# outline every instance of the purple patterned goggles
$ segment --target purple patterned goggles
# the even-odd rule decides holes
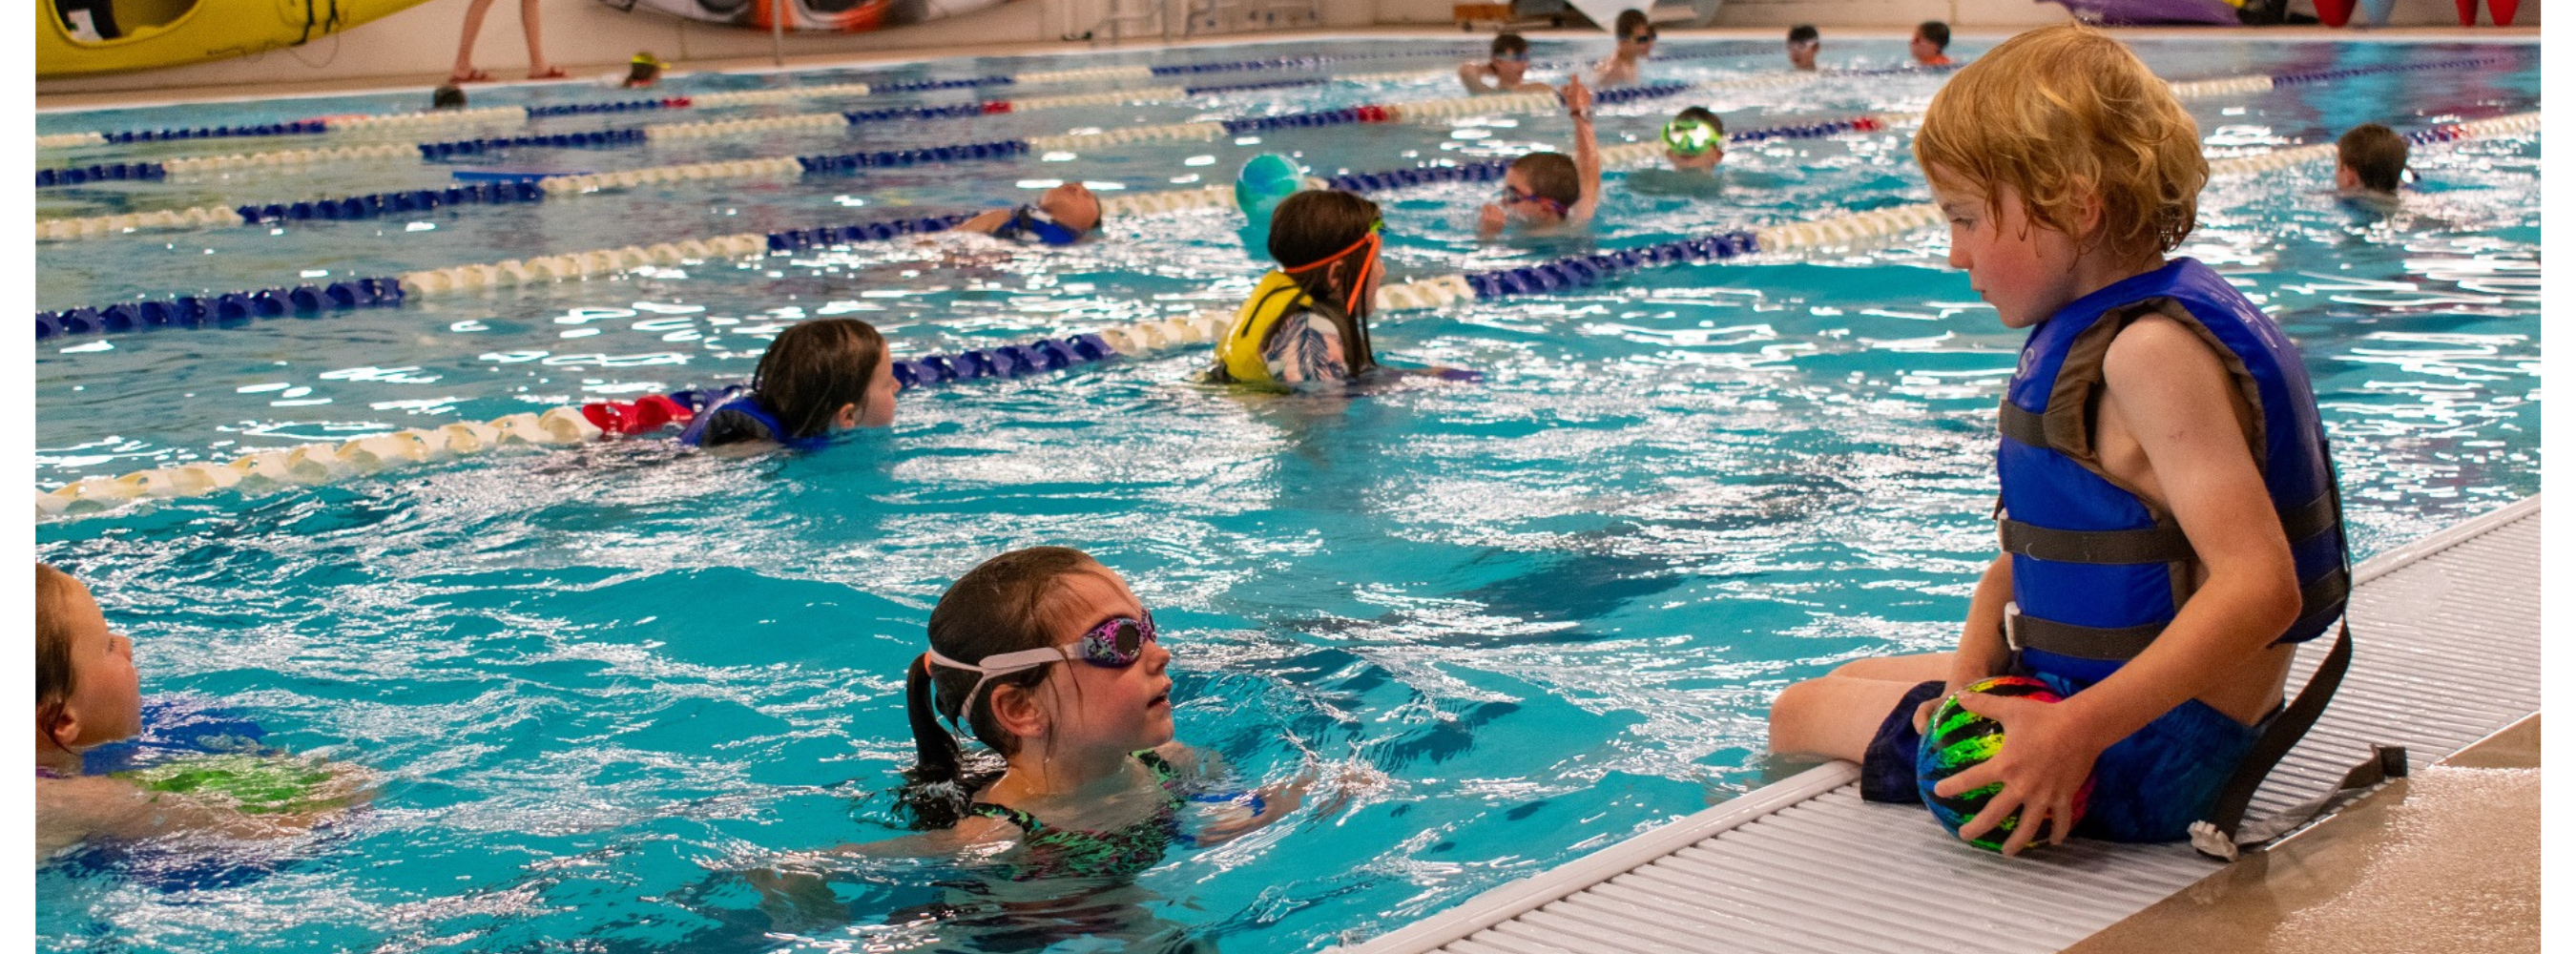
[[[1159,642],[1156,628],[1149,610],[1143,618],[1115,617],[1099,623],[1086,632],[1078,642],[991,655],[974,664],[955,661],[931,649],[927,656],[934,665],[979,673],[981,677],[969,691],[966,704],[952,722],[962,724],[971,721],[971,714],[983,688],[992,678],[1061,661],[1078,660],[1097,667],[1117,669],[1134,665],[1140,659],[1146,643]]]

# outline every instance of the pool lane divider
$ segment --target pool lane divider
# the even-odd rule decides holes
[[[725,236],[688,242],[634,246],[412,272],[393,279],[402,293],[415,295],[576,279],[736,254],[788,251],[943,231],[972,217],[972,212],[951,215]],[[36,337],[131,333],[161,328],[232,324],[249,319],[391,303],[360,294],[348,304],[328,287],[305,286],[39,312]],[[536,183],[507,182],[343,199],[336,203],[301,203],[234,210],[247,221],[356,219],[397,211],[418,211],[467,202],[527,202],[543,194]],[[1498,180],[1510,160],[1498,160],[1461,166],[1438,166],[1308,179],[1309,187],[1368,192],[1437,182]],[[1232,206],[1231,185],[1103,199],[1104,219]],[[1905,116],[1890,113],[1729,133],[1732,143],[1877,131]],[[1661,142],[1640,142],[1603,148],[1603,163],[1619,166],[1661,157]]]
[[[1720,261],[1805,248],[1854,247],[1941,224],[1945,217],[1937,204],[1918,203],[1811,221],[1735,231],[1586,256],[1573,256],[1535,265],[1471,274],[1439,276],[1382,287],[1376,302],[1382,310],[1438,308],[1461,301],[1484,300],[1561,291],[1593,285],[1624,272],[1683,263]],[[2331,143],[2275,150],[2264,154],[2211,161],[2210,178],[2252,175],[2334,159],[2337,148]],[[2534,112],[2435,126],[2409,135],[2410,142],[2428,144],[2537,131],[2541,114]]]
[[[1310,69],[1333,63],[1378,59],[1473,55],[1467,47],[1452,51],[1422,51],[1276,58],[1196,64],[1080,68],[947,80],[825,84],[808,87],[713,92],[635,100],[334,117],[285,123],[109,132],[74,132],[35,137],[38,148],[64,148],[141,142],[324,134],[350,130],[516,121],[557,116],[776,103],[806,98],[855,97],[883,94],[927,92],[985,86],[1034,86],[1117,81],[1228,72]]]
[[[944,231],[972,217],[972,212],[951,215],[736,235],[423,270],[391,278],[361,279],[353,289],[335,290],[339,284],[193,296],[37,313],[37,337],[124,333],[162,328],[228,324],[251,318],[399,304],[404,297],[544,283],[616,274],[637,268],[853,243]],[[1427,307],[1512,289],[1546,291],[1588,284],[1613,271],[1706,258],[1719,248],[1704,242],[1695,246],[1640,250],[1634,261],[1613,253],[1516,270],[1432,279],[1381,290],[1390,307]],[[1938,223],[1928,204],[1828,220],[1774,227],[1762,248],[1863,240],[1893,229]],[[1309,178],[1308,187],[1370,192],[1434,183],[1495,181],[1509,162],[1499,161]],[[1103,218],[1123,218],[1233,206],[1232,186],[1222,185],[1104,198]],[[1730,133],[1733,143],[1876,131],[1911,118],[1910,114],[1877,114]],[[2431,127],[2407,135],[2418,145],[2531,131],[2540,122],[2537,112]],[[2332,144],[2318,144],[2211,162],[2212,177],[2250,174],[2322,160],[2334,155]],[[1652,161],[1663,153],[1659,142],[1638,142],[1603,148],[1605,166]],[[494,183],[485,189],[525,192],[528,183]]]
[[[235,489],[246,491],[322,484],[421,464],[442,462],[500,451],[586,444],[612,437],[657,436],[674,424],[683,424],[737,389],[691,388],[630,402],[601,402],[514,414],[483,422],[461,422],[340,441],[258,451],[223,462],[196,462],[80,481],[34,494],[38,519],[86,516],[141,501],[198,497]],[[1203,311],[1188,316],[1137,322],[1070,337],[895,360],[892,371],[903,389],[982,380],[1014,378],[1091,366],[1168,348],[1209,343],[1226,328],[1231,316]]]
[[[84,480],[35,494],[39,520],[103,512],[138,500],[198,497],[225,490],[312,485],[419,463],[443,461],[502,449],[590,443],[612,433],[652,433],[684,420],[673,411],[699,412],[719,393],[684,391],[633,403],[613,402],[516,414],[486,422],[463,422],[342,441],[257,452],[223,463],[200,462]],[[1463,300],[1540,293],[1591,284],[1620,271],[1670,264],[1721,261],[1797,248],[1882,240],[1941,222],[1939,207],[1925,202],[1797,224],[1735,231],[1494,272],[1436,277],[1381,289],[1378,304],[1388,310],[1435,307]],[[894,372],[902,388],[1020,376],[1212,341],[1230,325],[1229,314],[1204,310],[1187,316],[1132,323],[1066,339],[897,360]],[[2538,130],[2538,112],[2440,126],[2410,134],[2410,141],[2426,144]],[[2212,176],[2252,174],[2333,156],[2331,146],[2301,147],[2212,163]]]

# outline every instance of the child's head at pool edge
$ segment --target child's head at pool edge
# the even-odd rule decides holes
[[[1147,613],[1120,577],[1078,549],[1040,545],[990,557],[955,581],[935,605],[927,626],[932,653],[972,667],[998,655],[1054,648],[1070,651],[1070,657],[987,674],[919,656],[907,674],[907,706],[918,754],[917,783],[957,782],[964,769],[961,748],[942,720],[961,726],[1016,767],[1023,756],[1068,762],[1153,748],[1174,738],[1166,667],[1171,655],[1152,639],[1141,642],[1131,663],[1078,662],[1088,632],[1115,620],[1145,620]]]
[[[2196,216],[2198,195],[2209,174],[2194,123],[2160,80],[2128,48],[2100,31],[2072,24],[2021,33],[1958,72],[1933,98],[1915,142],[1915,155],[1952,227],[1951,264],[1965,270],[2008,327],[2029,327],[2098,284],[2153,268],[2191,232]]]
[[[36,744],[38,763],[63,774],[77,774],[79,755],[94,746],[136,735],[140,730],[139,683],[133,663],[131,641],[112,632],[88,590],[69,574],[41,562],[36,564],[35,600]]]

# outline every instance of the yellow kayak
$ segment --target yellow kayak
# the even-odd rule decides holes
[[[36,75],[41,79],[156,68],[217,60],[298,45],[417,5],[427,0],[36,0]]]

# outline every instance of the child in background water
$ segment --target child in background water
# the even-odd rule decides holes
[[[883,336],[870,325],[853,319],[830,318],[805,321],[783,331],[764,352],[748,389],[696,416],[680,437],[684,442],[705,447],[767,443],[799,450],[819,449],[835,431],[889,426],[895,417],[897,387]]]
[[[911,664],[906,699],[918,755],[911,804],[919,822],[958,846],[1017,840],[1027,854],[1022,871],[1039,875],[1120,876],[1149,869],[1171,845],[1208,845],[1248,833],[1298,808],[1306,785],[1302,780],[1224,799],[1239,817],[1185,833],[1179,811],[1192,800],[1193,781],[1213,775],[1199,753],[1174,739],[1169,652],[1160,645],[1153,618],[1119,576],[1080,551],[1063,547],[1035,547],[1001,554],[968,571],[941,597],[928,622],[930,649]],[[962,727],[1003,758],[1000,774],[973,772],[950,726]]]
[[[1367,328],[1383,272],[1380,256],[1380,212],[1377,204],[1348,192],[1321,190],[1296,193],[1281,203],[1273,215],[1267,250],[1282,268],[1265,276],[1216,347],[1217,365],[1206,376],[1208,383],[1319,384],[1343,382],[1366,373],[1377,366]]]
[[[35,570],[35,792],[38,861],[93,837],[132,840],[199,830],[236,838],[280,837],[306,830],[325,815],[309,809],[325,804],[333,815],[350,800],[350,793],[325,794],[276,810],[227,804],[219,797],[152,790],[125,776],[85,774],[83,755],[94,747],[136,736],[141,730],[141,701],[131,639],[111,631],[87,588],[65,572],[39,562]]]
[[[1478,229],[1480,236],[1491,240],[1515,224],[1529,232],[1545,232],[1589,224],[1600,201],[1602,168],[1592,121],[1592,95],[1579,79],[1569,81],[1562,93],[1575,132],[1575,155],[1571,157],[1550,151],[1534,152],[1516,159],[1506,170],[1503,199],[1480,207]]]
[[[2339,193],[2346,197],[2389,208],[2395,208],[2409,153],[2409,145],[2406,139],[2381,123],[2365,123],[2349,130],[2337,141],[2337,164],[2334,174],[2334,183]]]

